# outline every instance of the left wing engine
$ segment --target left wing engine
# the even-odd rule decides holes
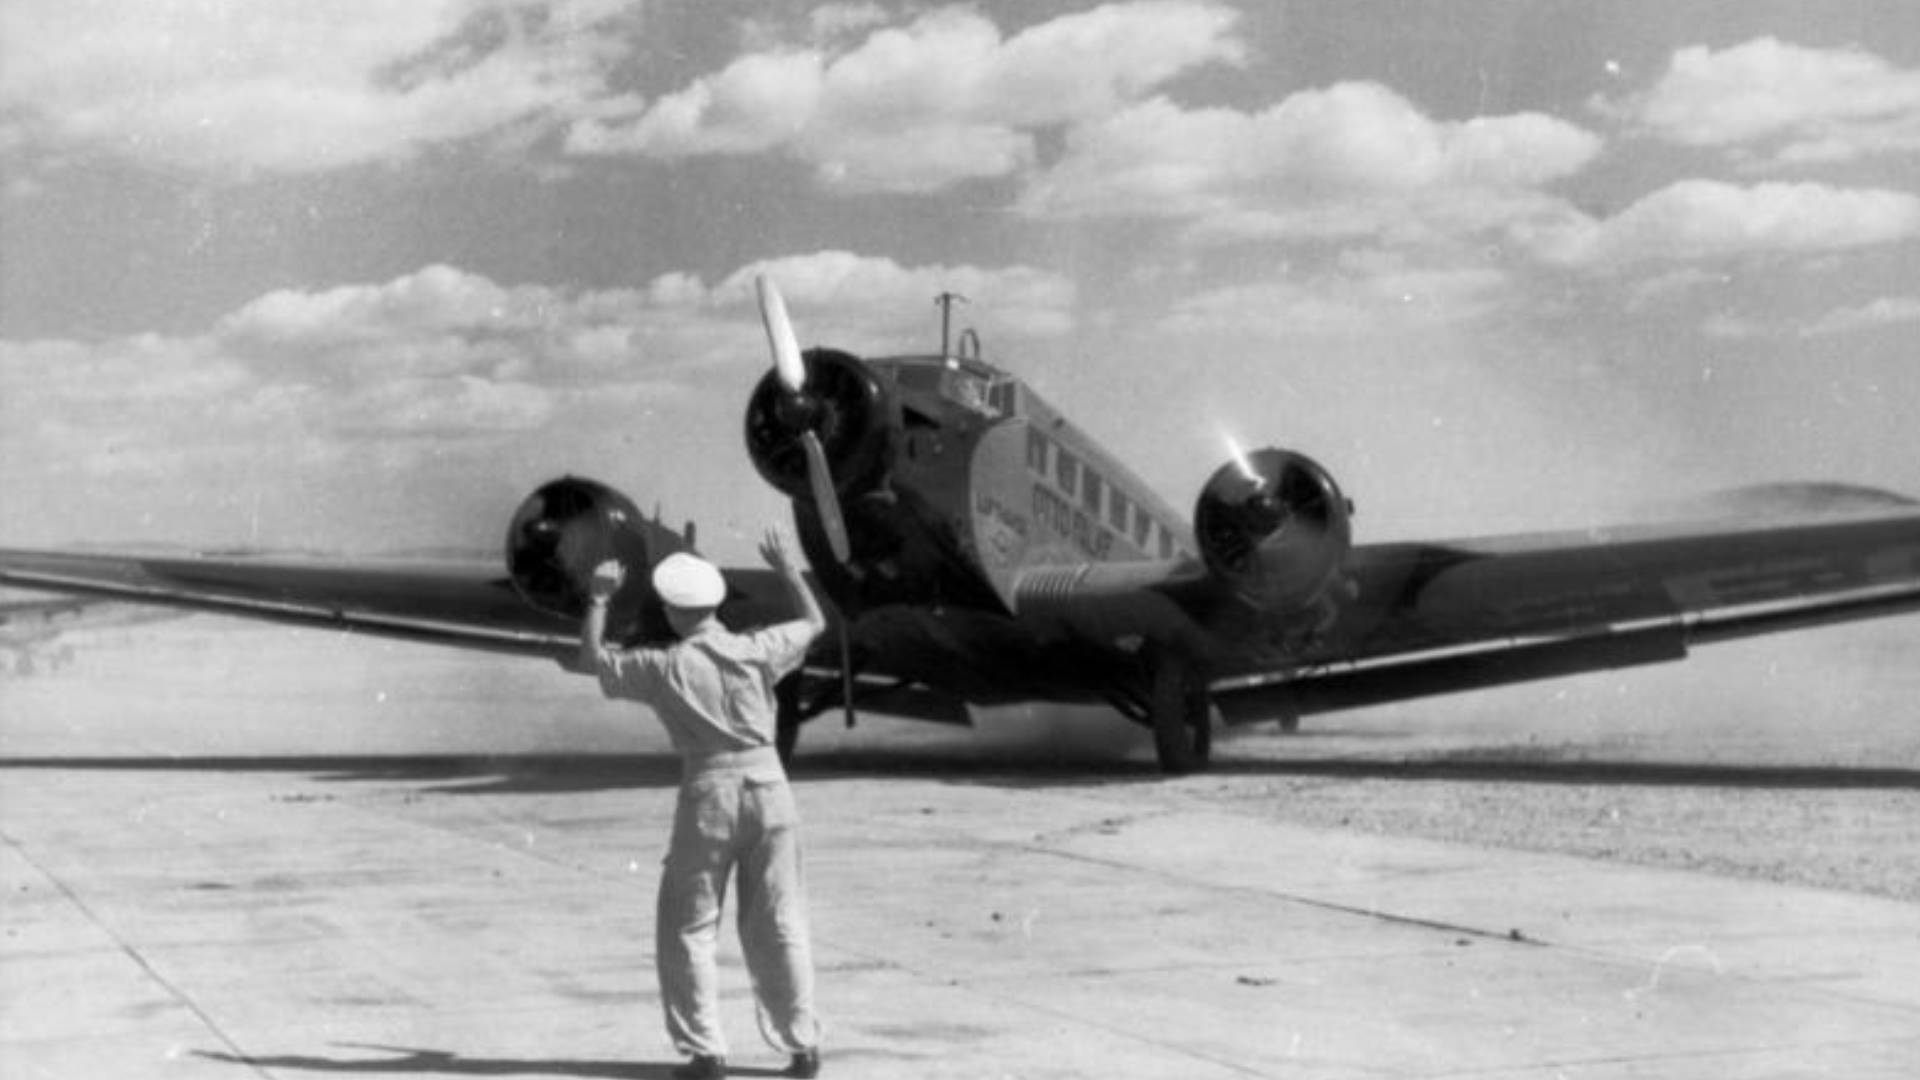
[[[594,567],[611,558],[619,561],[626,570],[626,581],[609,606],[608,636],[621,640],[659,636],[665,620],[647,582],[652,567],[667,555],[686,546],[683,540],[658,524],[644,518],[630,500],[616,490],[590,480],[568,477],[544,484],[524,500],[511,520],[506,537],[506,564],[514,588],[527,603],[547,613],[577,621],[584,612]]]
[[[1194,513],[1195,537],[1209,572],[1254,607],[1282,614],[1320,609],[1347,583],[1343,569],[1351,543],[1351,504],[1325,469],[1314,460],[1295,452],[1270,447],[1227,463],[1214,473],[1201,493]]]

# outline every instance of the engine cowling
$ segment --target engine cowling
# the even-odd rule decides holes
[[[836,492],[845,497],[870,490],[879,484],[892,463],[898,427],[894,397],[869,366],[849,353],[814,348],[802,354],[806,372],[804,394],[790,393],[772,371],[761,379],[749,400],[744,422],[748,455],[763,479],[790,498],[811,499],[808,470],[801,434],[814,430],[824,450]]]
[[[1297,611],[1320,608],[1344,583],[1343,567],[1351,544],[1351,505],[1326,469],[1310,458],[1295,452],[1269,447],[1222,466],[1212,475],[1199,497],[1194,516],[1196,540],[1209,571],[1254,605],[1268,610]]]
[[[646,521],[628,498],[611,488],[590,480],[568,477],[545,484],[522,501],[507,530],[505,554],[508,571],[516,591],[528,604],[552,614],[578,620],[586,609],[593,569],[606,560],[616,559],[627,569],[626,581],[610,603],[608,629],[610,638],[627,639],[641,628],[643,611],[651,597],[648,575],[656,562],[670,552],[659,528]]]

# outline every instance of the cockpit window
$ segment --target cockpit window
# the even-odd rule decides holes
[[[963,370],[949,369],[942,382],[941,391],[948,399],[972,411],[985,415],[1000,415],[994,404],[994,380]]]
[[[932,363],[908,363],[899,365],[896,369],[896,378],[899,385],[908,390],[935,393],[939,392],[943,376],[942,367]]]
[[[995,417],[1006,415],[1012,407],[1012,384],[1010,380],[981,365],[968,364],[956,358],[902,364],[897,370],[898,383],[905,389],[936,393],[944,399],[982,416]]]

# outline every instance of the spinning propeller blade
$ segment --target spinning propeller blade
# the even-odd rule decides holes
[[[776,376],[781,385],[797,399],[807,398],[806,373],[799,346],[783,299],[776,285],[768,277],[760,276],[756,280],[760,309],[772,354]],[[811,495],[835,561],[844,564],[850,557],[850,543],[828,459],[818,433],[810,427],[801,433],[800,441],[806,459]]]
[[[845,564],[850,556],[850,542],[823,447],[816,433],[810,430],[803,433],[801,440],[808,466],[809,480],[814,501],[833,556],[837,562]]]
[[[773,365],[781,383],[789,392],[797,394],[805,390],[805,370],[799,346],[782,296],[771,280],[764,276],[755,278],[762,318],[773,356]]]

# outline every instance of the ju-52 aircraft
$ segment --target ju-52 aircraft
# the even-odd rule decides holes
[[[1786,489],[1805,495],[1845,490],[1856,510],[1444,542],[1355,544],[1352,503],[1326,469],[1302,452],[1276,448],[1230,453],[1183,515],[1020,379],[983,361],[970,333],[956,352],[866,360],[831,348],[801,351],[779,292],[763,279],[759,303],[774,362],[745,402],[745,449],[758,474],[792,500],[797,532],[836,625],[781,691],[781,746],[790,753],[802,722],[838,708],[965,722],[966,706],[1035,701],[1106,703],[1151,731],[1160,767],[1175,774],[1206,765],[1215,724],[1273,720],[1290,730],[1303,714],[1684,657],[1694,644],[1920,608],[1920,505],[1894,495],[1851,489]],[[502,563],[372,565],[282,560],[0,551],[0,583],[551,658],[571,653],[592,569],[612,557],[629,570],[610,610],[609,636],[637,643],[669,634],[647,571],[668,554],[693,547],[693,527],[674,531],[604,484],[567,476],[539,487],[510,518]],[[782,591],[767,570],[736,569],[721,618],[735,623],[782,617]]]

